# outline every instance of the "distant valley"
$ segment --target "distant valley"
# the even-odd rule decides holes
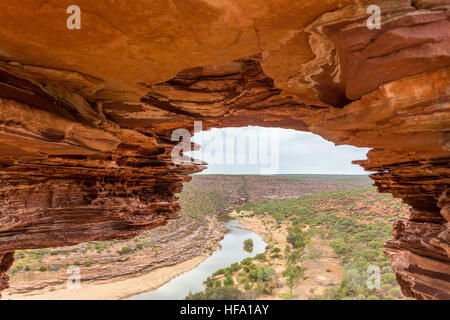
[[[194,175],[180,195],[181,210],[179,219],[172,220],[167,225],[144,233],[132,240],[98,241],[67,247],[16,251],[15,265],[9,270],[11,288],[4,292],[4,299],[37,298],[77,298],[77,290],[67,291],[66,282],[70,275],[66,272],[71,265],[80,269],[84,291],[97,293],[91,298],[124,298],[132,294],[155,289],[157,285],[140,285],[134,289],[131,280],[147,277],[145,283],[151,283],[153,273],[165,271],[166,279],[161,285],[183,272],[193,268],[219,248],[219,243],[226,231],[220,221],[223,214],[232,216],[257,233],[269,243],[264,254],[233,267],[211,277],[211,281],[223,283],[226,279],[228,288],[232,279],[233,287],[246,298],[339,298],[339,285],[349,277],[349,261],[358,258],[358,253],[346,248],[344,254],[339,252],[343,239],[347,245],[360,236],[359,230],[369,223],[381,223],[379,239],[371,235],[361,243],[361,248],[366,246],[376,258],[374,262],[382,262],[383,273],[389,273],[391,279],[390,263],[381,252],[381,246],[389,232],[391,223],[400,215],[405,214],[406,207],[390,196],[376,193],[367,176],[297,175],[264,176],[248,175]],[[305,238],[302,279],[290,295],[282,274],[286,264],[296,248],[285,240],[294,227],[303,229]],[[398,288],[391,293],[388,286],[395,287],[395,279],[384,285],[383,297],[399,298]],[[271,277],[261,278],[249,275],[265,268],[273,268]],[[101,287],[117,285],[114,295],[106,293],[103,297]],[[335,270],[325,267],[327,260],[333,265]],[[209,284],[207,290],[211,291],[214,285]],[[339,231],[332,230],[333,224]]]

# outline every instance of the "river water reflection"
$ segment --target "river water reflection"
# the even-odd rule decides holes
[[[240,228],[240,223],[235,220],[231,220],[224,223],[229,232],[225,234],[224,238],[220,243],[222,247],[201,263],[195,268],[173,279],[169,282],[157,289],[152,291],[146,292],[133,296],[127,299],[140,300],[178,300],[183,299],[191,292],[198,292],[204,289],[203,281],[213,273],[219,269],[227,267],[236,262],[239,262],[246,258],[254,256],[265,251],[266,244],[260,236],[249,230]],[[254,245],[251,254],[243,249],[243,241],[250,238],[253,240]]]

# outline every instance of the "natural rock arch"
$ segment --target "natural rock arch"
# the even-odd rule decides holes
[[[37,0],[21,5],[8,1],[0,3],[0,290],[7,285],[6,272],[12,263],[14,250],[68,245],[94,240],[129,238],[174,219],[179,208],[176,196],[191,173],[201,171],[202,165],[173,165],[170,155],[175,143],[170,140],[173,129],[192,128],[194,120],[202,120],[204,128],[252,125],[271,126],[310,131],[336,143],[372,148],[367,160],[357,162],[368,170],[377,172],[371,176],[379,190],[401,198],[412,207],[410,219],[394,224],[393,238],[386,243],[385,250],[392,260],[397,279],[406,295],[420,299],[450,299],[450,168],[450,42],[449,1],[369,1],[380,6],[382,13],[382,29],[369,30],[366,25],[368,4],[363,1],[259,1],[253,4],[232,0],[217,2],[214,6],[203,0],[172,1],[169,6],[141,0],[118,7],[108,7],[100,2],[78,1],[83,17],[81,30],[66,30],[66,13],[57,0],[42,2]]]

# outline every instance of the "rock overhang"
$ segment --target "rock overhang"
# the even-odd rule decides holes
[[[291,1],[244,3],[237,1],[172,1],[168,5],[142,0],[111,5],[106,2],[78,1],[83,17],[81,30],[67,30],[65,22],[67,4],[56,1],[36,1],[20,6],[11,0],[0,3],[0,158],[0,236],[1,276],[9,267],[13,250],[68,245],[86,241],[127,238],[164,224],[175,217],[179,208],[176,195],[192,173],[202,170],[204,165],[174,165],[170,156],[176,142],[171,141],[171,132],[179,127],[193,131],[193,121],[201,119],[204,128],[252,125],[280,127],[313,132],[333,142],[371,148],[367,160],[355,162],[376,173],[371,176],[379,190],[401,198],[412,207],[409,220],[396,223],[392,238],[385,246],[404,294],[421,299],[450,298],[450,269],[448,205],[445,199],[450,188],[450,153],[449,149],[450,115],[450,66],[449,1]],[[382,28],[370,30],[366,27],[367,5],[378,4],[382,13]]]

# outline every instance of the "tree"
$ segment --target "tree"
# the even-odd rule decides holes
[[[287,256],[287,260],[292,263],[295,264],[300,261],[303,251],[304,250],[294,250]]]
[[[291,247],[288,245],[286,245],[285,248],[285,255],[288,256],[291,252]]]
[[[261,267],[257,267],[256,269],[252,270],[249,274],[249,279],[255,282],[262,280],[264,276],[264,269]]]
[[[307,241],[307,239],[306,235],[302,232],[300,227],[299,226],[289,227],[288,232],[287,241],[292,244],[293,247],[297,249],[304,249],[306,245]]]
[[[278,212],[274,212],[276,213],[272,213],[272,217],[276,220],[277,224],[279,224],[283,221],[285,217],[282,213]]]
[[[272,279],[275,274],[275,269],[272,267],[268,267],[264,269],[263,281],[268,281],[272,280]]]
[[[253,250],[253,240],[249,238],[249,239],[244,240],[243,245],[244,243],[244,250],[248,252],[252,252]]]
[[[223,283],[224,286],[227,287],[232,287],[234,286],[234,282],[231,276],[227,276]]]
[[[291,263],[292,262],[288,262],[285,270],[282,274],[283,276],[286,280],[292,294],[293,294],[293,290],[296,285],[299,278],[303,276],[304,272],[304,269]]]
[[[208,277],[205,282],[206,287],[209,288],[213,287],[214,285],[214,283],[212,279],[210,278],[212,277]]]

